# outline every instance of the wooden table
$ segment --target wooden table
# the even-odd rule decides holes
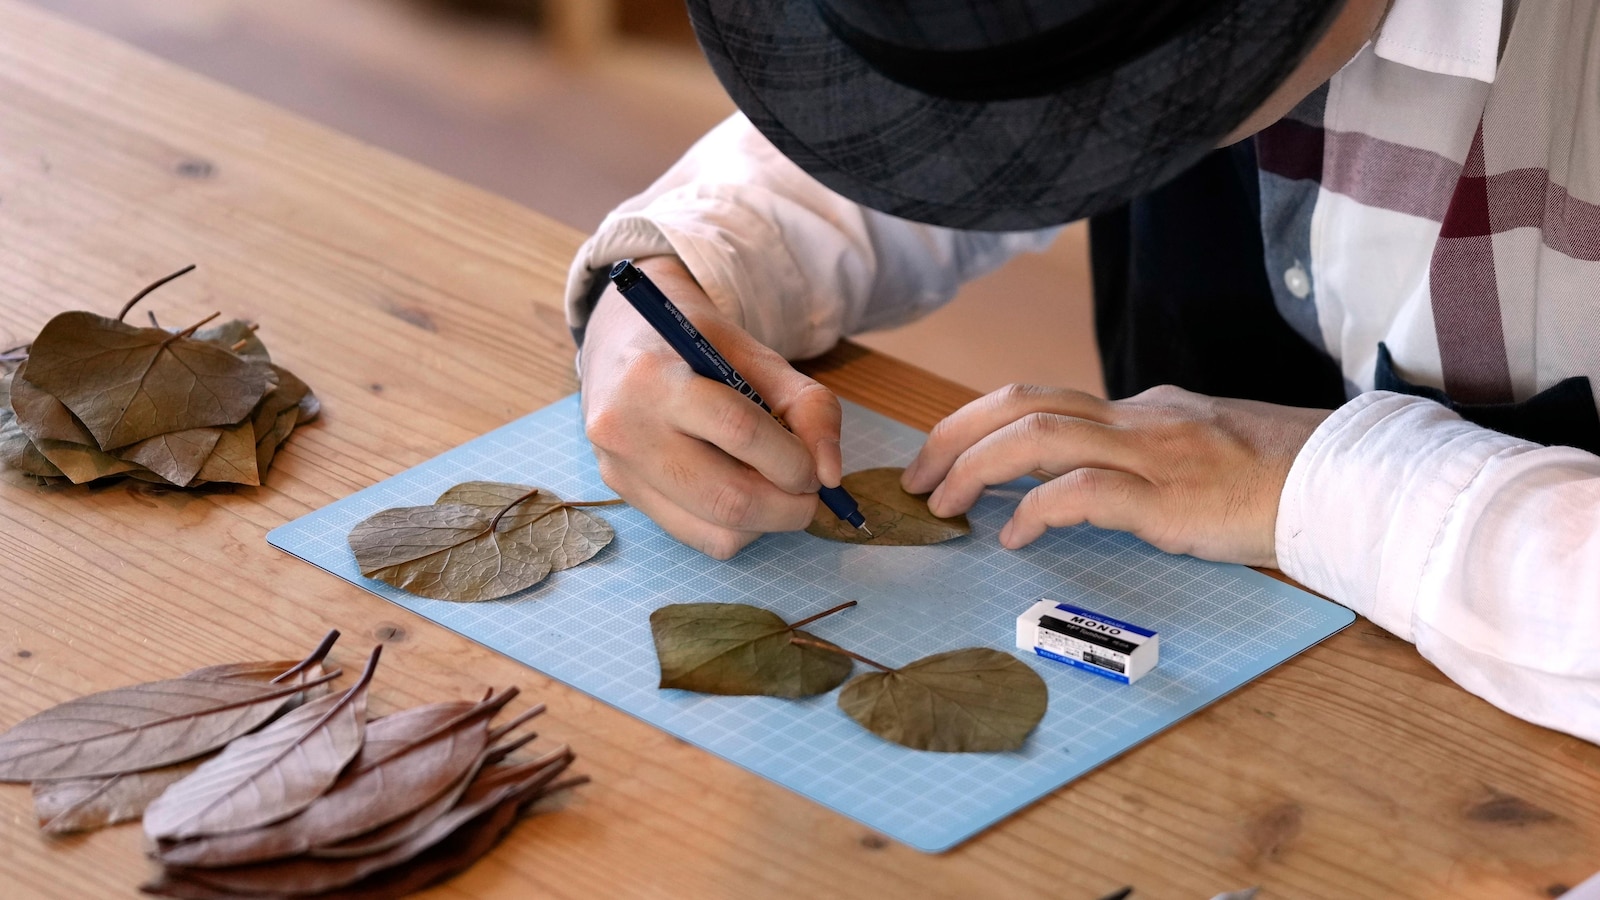
[[[0,347],[25,340],[60,309],[113,310],[139,286],[191,260],[201,269],[145,302],[173,323],[217,311],[258,321],[273,355],[307,380],[324,400],[324,421],[295,434],[262,488],[189,495],[124,482],[104,487],[41,487],[10,473],[0,484],[0,727],[76,694],[174,674],[205,663],[296,654],[331,626],[346,633],[335,658],[348,666],[380,638],[390,644],[374,690],[376,712],[512,684],[550,705],[541,733],[572,745],[593,780],[557,813],[526,822],[493,856],[437,893],[454,897],[1045,896],[1088,899],[1131,883],[1138,898],[1199,897],[1259,883],[1268,897],[1546,897],[1600,869],[1600,747],[1514,720],[1452,685],[1404,643],[1363,622],[945,856],[921,855],[267,546],[264,532],[573,391],[571,349],[558,304],[564,270],[580,236],[528,211],[283,113],[8,0],[0,0]],[[0,785],[0,896],[129,896],[148,873],[136,827],[49,841],[36,832],[26,788]],[[848,345],[808,368],[842,395],[925,428],[971,396],[966,390]]]

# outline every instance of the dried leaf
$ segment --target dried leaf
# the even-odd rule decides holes
[[[1042,718],[1048,705],[1048,690],[1041,676],[1011,654],[987,648],[971,648],[930,655],[894,671],[865,673],[849,682],[840,693],[838,706],[859,724],[886,740],[915,749],[948,752],[984,752],[1017,750]]]
[[[815,636],[800,632],[770,611],[743,604],[695,603],[664,606],[651,613],[650,621],[661,672],[660,687],[727,695],[765,695],[783,697],[801,697],[824,693],[839,685],[852,671],[851,659],[839,653],[790,641],[795,633],[816,642]]]
[[[532,800],[571,762],[571,754],[566,754],[553,764],[539,761],[518,766],[484,769],[469,787],[458,805],[400,844],[375,854],[345,859],[301,857],[260,864],[213,869],[168,867],[168,873],[176,878],[193,881],[208,887],[245,894],[296,895],[320,893],[353,884],[360,880],[409,861],[502,804],[511,803],[513,810]]]
[[[42,830],[51,834],[63,834],[93,830],[113,824],[138,819],[150,803],[171,785],[194,771],[200,763],[197,759],[171,766],[102,778],[36,782],[32,785],[35,814]]]
[[[197,330],[193,336],[195,340],[208,342],[229,350],[244,359],[265,363],[271,363],[270,356],[264,344],[256,335],[256,327],[243,320],[234,319],[212,327]]]
[[[83,444],[93,444],[93,437],[77,418],[58,399],[34,385],[26,376],[27,367],[25,362],[10,378],[10,402],[25,433],[34,441],[53,440]]]
[[[926,495],[908,494],[900,486],[901,467],[863,469],[843,477],[841,483],[857,500],[871,537],[841,520],[819,501],[813,520],[805,531],[814,536],[840,542],[888,546],[909,546],[939,543],[970,534],[970,525],[965,515],[943,518],[935,516],[927,509]]]
[[[299,411],[298,407],[292,407],[278,414],[269,430],[264,434],[257,432],[256,455],[256,465],[258,473],[265,473],[270,467],[278,450],[287,439],[298,424]]]
[[[367,690],[383,647],[375,648],[359,680],[347,691],[304,704],[261,731],[232,741],[221,754],[203,764],[194,774],[176,784],[149,806],[144,817],[144,832],[153,839],[179,839],[259,827],[295,814],[326,791],[361,747],[366,721]],[[234,684],[234,680],[196,683]]]
[[[195,481],[204,482],[220,482],[255,486],[260,484],[258,471],[255,434],[249,421],[236,425],[215,429],[219,435],[214,447],[196,474]]]
[[[507,531],[531,526],[535,542],[547,551],[552,571],[565,570],[590,559],[615,538],[614,529],[604,520],[581,509],[565,505],[554,493],[542,492],[519,503],[533,488],[517,484],[476,481],[456,485],[440,495],[435,504],[459,504],[478,508],[490,517],[507,507],[512,507],[499,527]]]
[[[0,737],[0,781],[28,781],[102,777],[170,765],[207,753],[260,726],[307,689],[337,677],[338,671],[304,681],[296,676],[319,664],[338,635],[332,631],[312,655],[281,675],[276,683],[244,678],[177,678],[105,691],[67,701],[24,720]]]
[[[539,489],[519,486],[521,492],[500,503],[502,485],[475,481],[453,488],[477,505],[451,502],[383,510],[360,522],[347,537],[362,574],[423,597],[464,602],[498,599],[538,583],[560,563],[567,564],[589,558],[614,535],[609,525],[580,526],[573,505]],[[599,501],[580,505],[607,505],[616,501]]]
[[[192,482],[218,443],[221,435],[220,429],[213,427],[203,427],[163,433],[134,443],[117,451],[117,456],[159,476],[174,486],[185,487]]]
[[[488,719],[516,694],[514,689],[482,703],[447,702],[410,709],[370,722],[361,752],[329,790],[298,814],[262,828],[209,837],[162,847],[156,856],[167,865],[211,867],[245,864],[302,854],[315,846],[334,843],[372,831],[422,807],[444,793],[472,769],[488,743]]]
[[[7,373],[0,377],[0,463],[29,474],[46,477],[62,477],[62,471],[39,451],[20,426],[11,405],[11,383],[15,373]]]
[[[316,846],[307,852],[309,856],[333,859],[367,856],[396,846],[408,840],[455,806],[482,768],[497,763],[536,735],[530,734],[505,745],[496,746],[481,754],[476,763],[450,787],[429,803],[384,826],[340,842]],[[490,735],[491,741],[532,715],[543,711],[543,705],[530,709],[509,726],[497,727]],[[536,762],[540,765],[554,764],[570,755],[563,746]]]
[[[244,358],[214,344],[153,328],[139,328],[93,313],[74,311],[52,317],[35,339],[26,368],[28,381],[59,399],[89,430],[102,449],[116,449],[170,432],[237,423],[245,418],[271,386],[272,373],[268,364]]]

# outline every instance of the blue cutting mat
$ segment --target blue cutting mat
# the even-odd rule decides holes
[[[1351,623],[1352,612],[1247,569],[1167,555],[1129,536],[1086,527],[1053,531],[1020,552],[1000,550],[995,536],[1032,481],[991,490],[971,513],[973,534],[953,542],[922,548],[866,547],[826,542],[801,533],[765,536],[729,562],[715,561],[683,547],[630,507],[597,510],[615,526],[618,538],[593,560],[504,600],[460,605],[415,597],[359,575],[345,536],[358,521],[385,507],[429,504],[450,485],[469,480],[510,481],[548,488],[568,500],[611,497],[598,475],[574,395],[270,532],[269,543],[922,851],[944,851],[1182,719]],[[1131,687],[1037,657],[1025,657],[1050,685],[1050,711],[1020,752],[999,754],[943,754],[908,750],[873,737],[838,710],[834,693],[806,700],[713,697],[657,689],[658,672],[648,622],[650,610],[675,602],[745,602],[773,610],[791,621],[852,598],[861,604],[808,627],[821,636],[893,666],[943,650],[979,645],[1014,650],[1015,618],[1041,596],[1068,602],[1157,630],[1162,637],[1159,668]],[[843,451],[847,469],[907,464],[921,445],[923,433],[846,402]]]

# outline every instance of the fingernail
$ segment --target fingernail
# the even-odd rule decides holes
[[[943,517],[941,510],[943,506],[943,486],[942,484],[932,492],[928,499],[928,505],[929,509],[934,515]]]

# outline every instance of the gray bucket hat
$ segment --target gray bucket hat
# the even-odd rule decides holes
[[[892,215],[948,227],[987,230],[1020,230],[1060,224],[1113,208],[1175,176],[1196,161],[1256,109],[1301,60],[1343,4],[1343,0],[687,0],[694,28],[716,74],[741,110],[783,153],[824,184],[846,197]]]

